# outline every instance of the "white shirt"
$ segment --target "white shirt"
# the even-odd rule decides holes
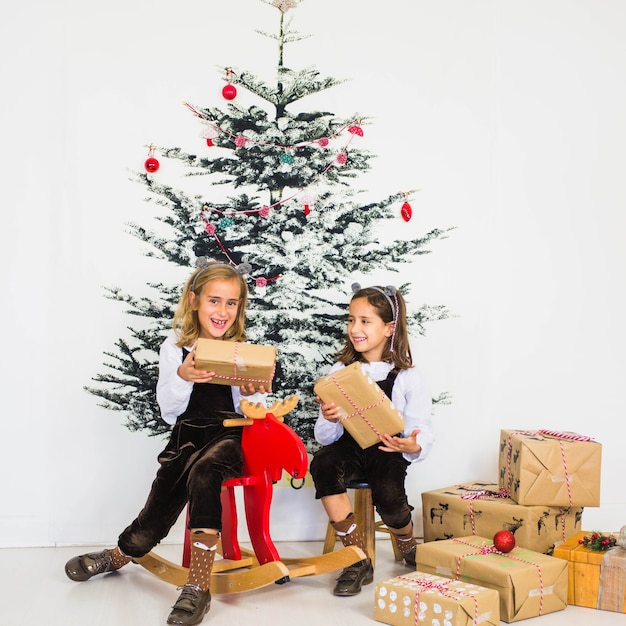
[[[395,380],[390,400],[404,417],[404,425],[403,436],[408,437],[414,429],[418,429],[417,442],[421,447],[421,451],[413,454],[403,453],[404,458],[410,462],[420,461],[426,458],[432,447],[434,440],[434,433],[431,414],[432,410],[432,399],[425,380],[417,368],[413,368],[400,370]],[[339,439],[344,432],[344,428],[340,422],[331,422],[322,417],[321,408],[314,429],[315,438],[321,445],[327,445]],[[377,382],[384,381],[393,367],[393,363],[379,362],[368,363],[361,362],[362,370]],[[346,366],[341,363],[335,363],[329,373],[337,371]]]
[[[182,363],[182,349],[176,345],[178,338],[172,330],[160,347],[159,374],[156,393],[162,419],[167,423],[172,425],[176,423],[176,418],[185,411],[188,405],[194,383],[183,379],[177,373],[178,368]],[[266,394],[256,393],[243,397],[238,386],[231,387],[234,408],[237,413],[242,414],[240,403],[243,398],[253,403],[260,402],[265,405]],[[192,346],[185,348],[190,351]]]

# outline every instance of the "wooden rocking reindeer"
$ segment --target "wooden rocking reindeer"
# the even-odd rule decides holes
[[[308,458],[304,444],[297,434],[284,423],[284,418],[298,403],[298,397],[293,395],[266,408],[260,403],[254,404],[242,399],[241,408],[246,417],[224,420],[224,426],[243,426],[242,438],[243,466],[242,476],[225,481],[222,491],[222,528],[219,551],[223,558],[215,561],[211,581],[211,594],[235,593],[257,588],[273,583],[284,583],[295,577],[321,574],[338,570],[366,557],[362,551],[353,546],[318,556],[298,559],[282,559],[270,536],[270,508],[273,492],[273,484],[279,480],[284,470],[294,479],[304,479],[308,466]],[[187,531],[183,552],[182,566],[177,565],[151,552],[136,561],[164,581],[180,586],[187,582],[190,548],[190,537]],[[251,552],[240,547],[237,534],[238,522],[234,487],[242,487],[246,520],[252,547]]]

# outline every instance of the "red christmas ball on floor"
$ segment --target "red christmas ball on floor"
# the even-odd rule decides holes
[[[156,172],[159,168],[160,166],[159,162],[156,158],[152,157],[150,157],[145,161],[144,166],[145,168],[148,173],[152,173]]]
[[[511,531],[505,530],[501,530],[494,534],[493,541],[494,547],[501,552],[506,553],[510,552],[515,547],[516,543],[514,535]]]
[[[222,94],[224,98],[228,100],[232,100],[236,97],[237,93],[237,91],[233,84],[226,84],[222,90]]]

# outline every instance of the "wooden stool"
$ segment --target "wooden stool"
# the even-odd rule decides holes
[[[395,561],[402,561],[403,557],[399,548],[396,537],[384,524],[381,520],[375,522],[375,511],[372,499],[371,487],[367,481],[363,480],[349,482],[347,488],[353,491],[353,507],[357,525],[364,539],[366,550],[371,560],[373,566],[375,566],[375,532],[383,532],[389,534],[392,544]],[[334,551],[337,537],[333,527],[329,522],[323,549],[324,554]]]

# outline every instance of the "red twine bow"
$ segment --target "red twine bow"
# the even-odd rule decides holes
[[[438,591],[442,595],[458,602],[461,597],[471,598],[474,603],[474,612],[473,625],[476,626],[478,622],[478,601],[476,597],[457,589],[451,589],[448,582],[444,583],[438,583],[434,581],[426,579],[415,579],[407,577],[400,576],[396,577],[401,580],[417,584],[419,588],[416,593],[414,609],[414,620],[417,625],[419,622],[419,599],[422,592],[430,590]]]
[[[487,544],[483,544],[479,546],[453,538],[451,541],[470,546],[475,549],[478,549],[478,553],[468,553],[461,556],[457,559],[457,565],[455,577],[457,580],[460,579],[460,573],[462,562],[465,558],[473,556],[483,556],[493,554],[522,563],[532,565],[537,569],[540,588],[540,595],[538,616],[541,616],[543,611],[544,589],[543,577],[541,567],[536,563],[513,555],[509,553],[503,553],[492,545]]]
[[[344,417],[340,417],[340,423],[358,414],[363,420],[376,434],[381,441],[383,436],[365,416],[364,412],[376,407],[383,403],[385,396],[384,392],[381,389],[381,396],[378,402],[365,407],[359,408],[353,401],[337,380],[334,374],[330,377],[336,386],[355,410],[354,412]]]
[[[485,489],[472,491],[461,495],[461,499],[469,500],[469,512],[472,531],[472,535],[476,535],[475,520],[475,516],[473,502],[474,500],[488,497],[495,498],[502,498],[504,499],[509,497],[507,490],[503,487],[501,487],[498,492]]]

